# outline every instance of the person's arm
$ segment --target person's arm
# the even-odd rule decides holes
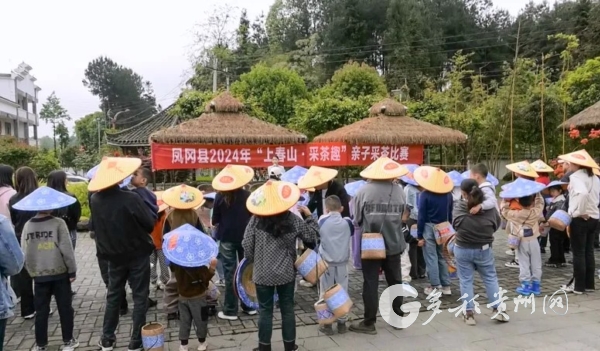
[[[221,206],[222,200],[223,202],[222,195],[218,192],[215,197],[212,213],[211,222],[213,226],[215,226],[219,224],[221,220]]]
[[[427,198],[428,196],[426,192],[422,192],[420,197],[419,198],[419,202],[418,206],[419,210],[418,212],[417,229],[417,236],[419,240],[423,238],[423,234],[425,226],[427,219]]]
[[[15,227],[17,219],[17,212],[13,207],[14,203],[12,202],[14,201],[13,198],[17,195],[13,195],[9,201],[8,205],[9,209],[10,217],[13,227]]]
[[[68,228],[66,224],[63,219],[55,218],[59,222],[57,231],[58,247],[62,256],[70,278],[72,279],[76,277],[76,263],[70,235]]]
[[[447,196],[448,200],[448,221],[451,222],[453,217],[453,204],[454,204],[452,195],[450,192]]]
[[[316,243],[319,236],[319,227],[317,221],[311,216],[307,216],[303,222],[298,221],[297,231],[298,229],[298,235],[303,242],[308,243]]]
[[[153,218],[151,211],[147,207],[144,201],[138,194],[130,197],[130,212],[137,222],[147,234],[150,234],[153,230],[155,222],[155,218]]]
[[[310,211],[312,213],[316,210],[318,205],[317,202],[318,202],[317,197],[318,197],[322,196],[320,192],[322,190],[315,190],[315,192],[313,192],[308,203],[307,207]]]
[[[574,218],[580,215],[579,207],[582,200],[585,194],[580,191],[577,187],[570,183],[568,189],[568,214]]]
[[[481,209],[485,211],[486,210],[496,209],[497,200],[493,191],[492,188],[488,187],[484,187],[483,189],[484,199],[483,203],[481,205]]]
[[[7,217],[0,216],[0,274],[7,276],[12,276],[18,274],[23,267],[24,261],[24,255],[18,242],[12,225]]]
[[[69,219],[74,224],[75,228],[80,219],[82,210],[80,202],[76,199],[76,202],[69,207]]]
[[[250,220],[246,228],[244,236],[242,242],[242,246],[244,250],[244,257],[248,259],[252,263],[254,260],[255,238],[255,225],[256,219],[253,215]]]
[[[341,203],[343,207],[342,216],[345,217],[349,217],[351,216],[349,202],[349,196],[343,186],[341,186],[341,190],[340,190],[338,195],[341,201]]]
[[[356,195],[354,199],[354,209],[353,220],[356,225],[360,227],[362,226],[363,218],[363,203],[362,199],[363,197],[362,192],[359,191]]]

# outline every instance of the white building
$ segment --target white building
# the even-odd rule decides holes
[[[10,73],[0,73],[0,135],[10,135],[25,143],[30,143],[30,139],[35,140],[35,146],[38,142],[37,129],[39,124],[39,120],[37,108],[38,98],[38,92],[42,89],[35,84],[36,78],[29,73],[32,67],[25,63],[22,63]]]

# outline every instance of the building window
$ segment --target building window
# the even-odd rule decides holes
[[[12,135],[12,123],[10,122],[5,122],[5,135]]]

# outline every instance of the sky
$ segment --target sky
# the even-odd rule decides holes
[[[76,0],[28,0],[25,7],[20,1],[2,1],[2,19],[0,23],[0,33],[5,33],[0,42],[0,73],[9,73],[23,61],[32,66],[31,74],[37,78],[36,84],[41,87],[38,110],[54,90],[72,119],[66,124],[72,132],[75,120],[98,110],[99,100],[83,86],[84,71],[90,61],[100,56],[107,56],[123,66],[129,67],[153,84],[157,102],[165,107],[174,101],[192,73],[189,57],[193,52],[194,33],[218,5],[225,3],[235,9],[246,8],[250,21],[262,13],[266,15],[273,0],[117,0],[106,0],[95,2]],[[515,16],[527,1],[521,0],[494,0],[495,6],[509,10]],[[52,131],[50,126],[40,120],[38,136],[50,136]],[[238,23],[236,18],[231,23]]]

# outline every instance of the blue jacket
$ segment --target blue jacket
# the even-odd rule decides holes
[[[7,278],[19,273],[23,267],[24,261],[24,256],[16,237],[11,221],[6,217],[0,214],[0,319],[6,319],[13,316],[14,301],[15,297]]]

